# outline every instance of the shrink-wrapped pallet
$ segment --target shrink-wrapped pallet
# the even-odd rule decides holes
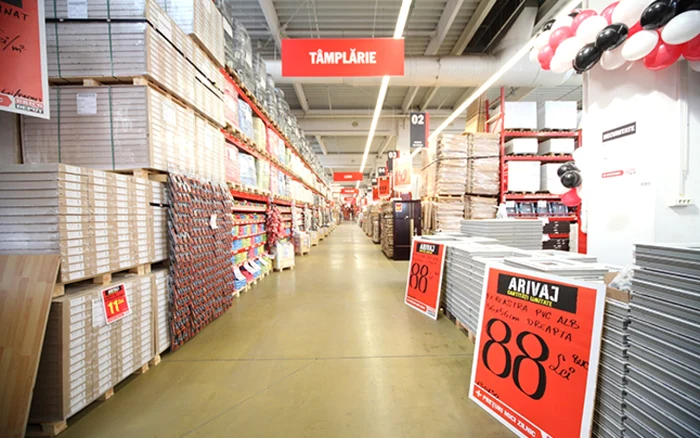
[[[158,0],[158,2],[173,19],[184,32],[189,35],[221,66],[225,65],[224,46],[224,38],[223,17],[212,1],[206,0]]]
[[[225,140],[223,135],[219,129],[200,117],[196,117],[196,164],[197,172],[201,178],[209,180],[214,182],[223,183],[226,179],[225,175],[226,171],[225,166]]]
[[[464,212],[464,219],[492,219],[496,217],[498,202],[498,198],[492,198],[476,196],[468,196],[465,197],[464,204],[465,205]]]
[[[269,161],[265,160],[256,160],[257,183],[257,187],[263,190],[269,190],[270,182],[270,165]]]
[[[263,120],[257,117],[253,117],[253,140],[256,146],[260,150],[265,150],[267,147],[267,140],[266,136],[267,132],[267,128]]]
[[[248,186],[253,187],[257,187],[257,181],[256,158],[243,152],[239,152],[238,157],[239,164],[240,170],[240,175],[241,183]]]
[[[50,88],[50,101],[52,118],[48,120],[26,117],[22,119],[22,138],[24,163],[53,163],[57,162],[100,169],[119,170],[146,168],[161,170],[181,169],[193,172],[195,164],[195,112],[150,86],[113,86],[87,87],[64,86]]]
[[[239,108],[238,93],[232,82],[226,78],[224,85],[224,93],[223,97],[224,105],[224,114],[225,126],[234,128],[238,128],[240,126],[239,117]]]
[[[470,159],[467,167],[466,178],[466,193],[478,195],[498,195],[500,183],[499,176],[500,158],[476,158]]]
[[[226,151],[225,162],[226,180],[232,182],[237,183],[241,183],[241,174],[239,164],[239,153],[238,148],[234,145],[227,142],[225,144]]]
[[[435,217],[433,223],[436,231],[449,232],[455,232],[460,230],[460,222],[464,217],[464,201],[460,198],[438,198],[433,201],[432,210]]]

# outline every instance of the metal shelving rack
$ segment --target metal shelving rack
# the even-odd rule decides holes
[[[575,142],[575,148],[582,147],[582,133],[580,129],[575,131],[521,131],[505,130],[505,88],[501,87],[499,100],[501,113],[489,118],[489,101],[485,101],[486,111],[486,132],[493,132],[492,126],[500,125],[500,164],[499,168],[500,176],[500,201],[561,201],[561,196],[550,193],[508,193],[505,175],[506,163],[513,161],[539,161],[543,163],[562,163],[574,160],[571,155],[552,156],[528,155],[506,156],[505,151],[505,143],[514,138],[535,138],[542,140],[557,138],[573,138]],[[574,215],[558,216],[536,216],[540,218],[547,218],[551,220],[569,221],[580,224],[580,207],[577,207]],[[586,253],[587,247],[586,234],[581,231],[579,226],[578,231],[578,253]],[[561,235],[550,235],[551,238]]]

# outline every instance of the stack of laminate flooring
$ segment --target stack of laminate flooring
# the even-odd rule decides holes
[[[643,438],[652,436],[675,437],[697,436],[700,429],[700,372],[697,367],[700,362],[700,244],[672,245],[638,245],[635,249],[636,267],[632,283],[632,296],[630,307],[628,388],[626,402],[625,436]]]
[[[494,219],[490,220],[462,220],[460,229],[462,233],[470,237],[487,237],[496,239],[502,244],[525,250],[537,250],[542,248],[542,224],[539,220],[509,219]]]

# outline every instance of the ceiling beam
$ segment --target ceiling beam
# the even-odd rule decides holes
[[[282,41],[286,36],[284,32],[280,27],[279,23],[279,19],[274,6],[273,0],[258,0],[264,16],[265,20],[279,50],[281,51],[281,47]],[[302,108],[305,112],[309,110],[309,104],[301,84],[295,82],[293,85],[296,94]]]
[[[458,107],[473,93],[474,89],[472,88],[467,88],[457,100],[453,108],[454,109]]]
[[[347,130],[349,131],[341,130],[330,130],[326,131],[305,131],[306,136],[320,136],[324,137],[328,136],[349,137],[361,137],[366,133],[357,131]],[[386,130],[388,131],[375,131],[375,136],[384,136],[393,135],[392,131]]]
[[[460,56],[474,36],[496,2],[496,0],[481,0],[475,11],[462,32],[451,52],[452,56]]]
[[[449,0],[445,7],[437,25],[435,29],[434,34],[429,43],[424,53],[427,56],[433,56],[437,54],[453,23],[464,1],[465,0]],[[402,110],[405,112],[410,108],[420,87],[410,87],[407,92],[402,105]]]
[[[318,135],[315,136],[315,137],[323,153],[323,155],[327,155],[328,153],[327,147],[326,146],[322,138],[322,136]]]
[[[330,119],[358,119],[372,118],[372,112],[368,113],[367,110],[355,110],[351,109],[331,110],[311,109],[306,113],[300,110],[292,110],[292,112],[299,120],[323,118]],[[408,117],[411,112],[389,112],[385,110],[380,116],[380,118],[398,118],[402,119]],[[442,110],[440,111],[431,111],[431,116],[447,116],[453,112],[449,110]]]
[[[421,106],[421,111],[425,111],[428,106],[432,100],[435,96],[438,90],[438,87],[432,87],[429,91],[422,105]]]
[[[389,135],[391,136],[387,136],[380,147],[378,152],[377,153],[377,158],[379,158],[384,152],[388,146],[391,141],[393,140],[394,136],[395,135]]]

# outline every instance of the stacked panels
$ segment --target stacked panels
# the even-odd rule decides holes
[[[496,239],[503,244],[517,248],[527,250],[537,250],[542,248],[542,223],[538,220],[500,219],[493,219],[491,220],[465,220],[461,221],[461,232],[470,237],[487,237]]]
[[[212,1],[204,0],[158,0],[158,2],[186,34],[191,35],[210,56],[221,66],[225,65],[224,42],[224,34],[223,17]]]
[[[483,219],[494,219],[496,215],[498,204],[498,199],[478,196],[465,196],[464,205],[464,219],[471,219],[479,220]]]
[[[437,148],[437,163],[435,189],[435,195],[456,195],[460,196],[464,194],[466,188],[464,176],[467,168],[468,148],[467,137],[462,135],[441,135],[438,141]]]
[[[435,218],[435,229],[441,231],[453,232],[459,230],[460,222],[464,216],[464,204],[461,198],[452,198],[438,197],[433,203]]]
[[[700,244],[671,246],[673,245],[635,245],[636,268],[632,283],[632,299],[630,305],[630,336],[626,436],[637,437],[659,436],[670,437],[683,437],[696,436],[700,427],[700,372],[697,366],[700,361]]]
[[[567,189],[561,184],[560,178],[558,175],[558,170],[562,163],[548,163],[546,164],[542,164],[540,168],[540,190],[555,193],[566,193]]]
[[[61,253],[60,281],[66,283],[94,277],[101,274],[126,269],[137,265],[163,260],[166,256],[162,251],[163,240],[156,245],[157,238],[165,238],[165,223],[154,219],[154,209],[151,205],[154,188],[153,183],[143,179],[58,164],[40,165],[10,165],[0,167],[0,233],[3,253]]]
[[[500,190],[500,149],[499,136],[493,134],[473,133],[467,135],[468,141],[468,150],[469,160],[467,168],[466,183],[466,193],[477,195],[489,195],[494,196],[499,194]]]
[[[170,335],[168,323],[169,301],[167,283],[168,269],[160,269],[153,272],[153,294],[154,338],[154,354],[162,354],[166,349],[170,347]]]
[[[601,349],[593,427],[594,436],[602,438],[616,438],[624,436],[624,426],[626,394],[628,390],[627,385],[629,334],[630,319],[629,314],[629,304],[624,302],[608,298],[606,302]]]
[[[504,261],[507,265],[523,269],[538,271],[547,274],[593,282],[601,282],[608,271],[606,266],[595,263],[589,263],[575,260],[566,256],[566,252],[558,251],[552,251],[543,256],[538,253],[533,253],[533,257],[529,258],[511,258]]]

